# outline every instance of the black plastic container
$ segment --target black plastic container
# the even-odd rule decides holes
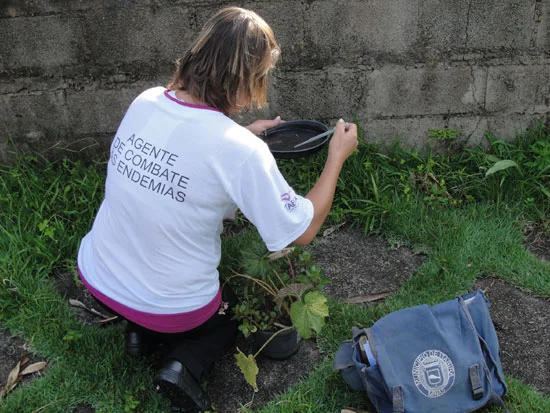
[[[294,355],[299,349],[301,337],[294,327],[276,335],[267,345],[260,354],[271,359],[278,360],[284,360]],[[269,338],[275,334],[274,332],[264,331],[258,331],[252,335],[253,341],[253,348],[254,352],[257,352]]]
[[[287,121],[267,130],[258,136],[267,143],[270,150],[275,158],[298,158],[310,155],[320,150],[330,139],[330,135],[296,148],[295,146],[315,136],[323,133],[328,130],[327,126],[322,123],[311,120],[296,120],[292,121]]]

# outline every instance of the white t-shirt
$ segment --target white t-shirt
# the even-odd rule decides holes
[[[192,311],[209,303],[219,291],[218,265],[221,257],[222,219],[232,216],[238,208],[257,228],[270,251],[280,250],[304,233],[313,218],[313,206],[310,201],[296,194],[280,173],[272,155],[263,141],[215,109],[181,103],[160,86],[143,92],[130,106],[112,142],[105,189],[105,196],[91,230],[82,240],[78,256],[79,268],[90,285],[115,301],[136,310],[157,314],[172,314]]]

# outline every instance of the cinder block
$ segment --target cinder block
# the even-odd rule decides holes
[[[273,30],[282,52],[280,61],[278,66],[283,68],[303,66],[303,55],[307,52],[304,41],[304,10],[305,6],[299,1],[287,1],[283,2],[247,2],[242,6],[252,10],[259,14],[270,26]]]
[[[78,63],[79,50],[83,43],[82,31],[78,20],[69,16],[64,16],[49,16],[2,19],[0,26],[0,37],[2,41],[0,47],[0,70],[16,69],[29,67],[34,68],[46,68]]]
[[[421,22],[425,37],[426,44],[444,53],[465,53],[482,50],[493,53],[509,50],[525,50],[529,48],[534,25],[533,15],[534,11],[532,2],[521,0],[454,1],[437,0],[426,0],[422,7]]]
[[[439,65],[435,67],[424,67],[408,69],[401,66],[386,66],[372,72],[369,83],[373,83],[373,89],[368,94],[368,109],[369,117],[394,116],[422,116],[438,114],[475,112],[481,110],[484,105],[486,68],[454,67]]]
[[[20,142],[35,143],[39,141],[44,140],[46,136],[54,136],[59,133],[64,133],[67,129],[67,123],[68,115],[64,91],[53,91],[28,94],[6,95],[0,95],[0,104],[3,109],[0,113],[0,124],[4,125],[8,135],[18,143]]]
[[[331,62],[342,60],[353,60],[360,56],[369,56],[374,57],[380,62],[386,61],[388,56],[408,56],[418,40],[418,18],[419,0],[400,0],[390,1],[382,0],[360,1],[325,1],[314,1],[305,13],[306,29],[309,34],[308,40],[311,44],[311,52],[319,55]],[[364,61],[365,65],[372,63]]]
[[[550,112],[550,65],[537,65],[525,66],[498,66],[489,68],[487,84],[487,98],[486,107],[489,112],[502,112],[506,113],[515,112],[524,112],[528,114],[537,114]]]
[[[193,25],[191,14],[192,7],[188,8],[183,5],[174,5],[153,11],[147,24],[146,30],[149,34],[141,31],[139,37],[143,40],[142,48],[146,45],[153,44],[153,49],[150,58],[175,62],[184,52],[196,34]]]
[[[469,2],[465,1],[425,0],[421,7],[421,12],[419,18],[420,25],[426,47],[430,47],[441,53],[451,53],[451,51],[461,50],[466,47],[467,39],[467,31],[469,23],[468,16]]]
[[[76,91],[67,91],[67,102],[69,113],[68,127],[77,135],[90,135],[107,133],[114,134],[130,103],[144,90],[155,85],[138,82],[134,84],[125,86],[115,90],[95,89]]]
[[[321,120],[341,117],[349,119],[366,104],[364,97],[367,79],[363,72],[340,68],[330,67],[325,70],[292,72],[282,72],[274,80],[270,106],[272,111],[288,119],[310,119]]]
[[[529,48],[534,25],[534,2],[522,0],[486,0],[470,2],[468,13],[467,47],[471,49],[493,49],[525,50]],[[446,19],[451,18],[447,14]]]
[[[459,130],[460,134],[457,138],[457,143],[470,147],[487,145],[485,134],[489,127],[489,121],[487,117],[482,115],[463,115],[447,118],[443,116],[416,117],[414,118],[369,119],[362,124],[367,143],[392,144],[397,138],[402,146],[422,152],[429,147],[437,151],[445,149],[446,144],[428,139],[430,130],[447,128]],[[514,137],[513,133],[506,131],[509,138]]]
[[[374,119],[370,118],[361,122],[365,139],[369,143],[376,143],[382,145],[390,145],[396,141],[399,141],[401,146],[406,148],[413,149],[422,152],[427,149],[428,130],[436,128],[445,128],[445,121],[443,116],[433,116],[431,117],[415,117],[382,119]]]
[[[460,140],[468,147],[478,146],[487,147],[486,131],[490,131],[494,136],[507,141],[511,141],[519,135],[525,133],[529,127],[536,127],[537,118],[530,114],[513,113],[515,114],[475,115],[431,116],[378,119],[369,118],[364,114],[360,113],[361,125],[367,142],[389,144],[399,139],[403,147],[412,148],[423,152],[429,144],[432,148],[442,147],[434,142],[430,142],[428,138],[430,129],[437,129],[448,128],[461,130]],[[541,115],[541,119],[547,119],[549,115]]]
[[[117,9],[108,13],[101,9],[90,11],[87,15],[84,26],[86,38],[87,60],[96,64],[115,64],[119,62],[145,61],[154,65],[169,60],[175,60],[180,56],[192,37],[191,20],[187,9],[179,6],[157,9],[132,7]]]
[[[506,114],[498,113],[488,118],[488,129],[492,134],[498,138],[509,141],[526,132],[529,128],[537,126],[537,118],[530,114],[515,113],[511,114]],[[545,118],[549,118],[547,114]]]

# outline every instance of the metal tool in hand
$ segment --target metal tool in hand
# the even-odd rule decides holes
[[[336,128],[333,128],[329,130],[306,140],[306,141],[300,143],[294,146],[294,148],[297,148],[307,144],[318,140],[325,137],[326,136],[334,133],[335,129]],[[348,130],[349,128],[349,123],[346,122],[345,129]]]

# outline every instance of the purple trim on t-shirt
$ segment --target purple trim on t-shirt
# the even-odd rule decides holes
[[[139,311],[126,306],[108,297],[93,287],[87,281],[78,267],[78,273],[82,281],[92,295],[108,307],[125,318],[147,329],[163,333],[175,333],[187,331],[195,328],[201,325],[205,322],[219,309],[221,302],[221,288],[209,303],[198,309],[183,313],[169,314],[157,314]]]
[[[212,111],[221,112],[221,111],[215,108],[209,106],[194,104],[188,103],[180,100],[170,95],[168,90],[164,90],[164,95],[169,99],[176,103],[181,105],[184,106],[197,109],[212,110]]]

